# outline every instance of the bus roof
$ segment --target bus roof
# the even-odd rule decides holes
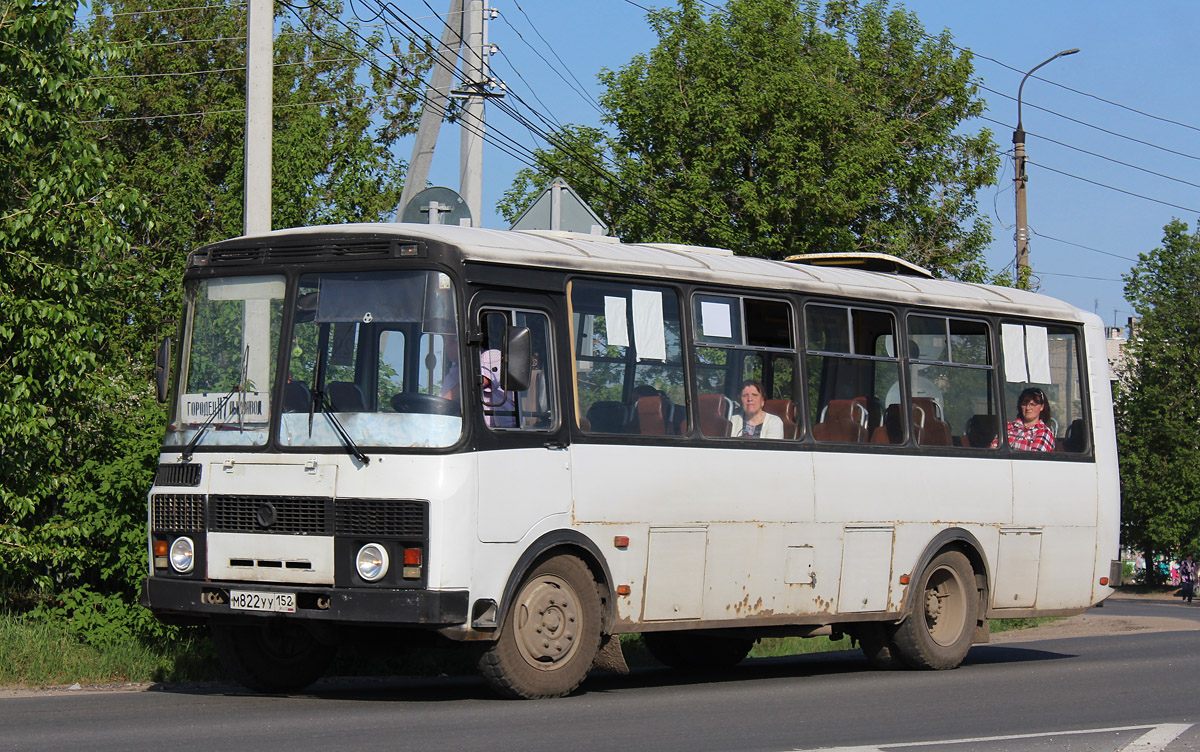
[[[944,307],[1081,321],[1093,315],[1057,299],[1013,288],[835,266],[799,264],[738,255],[726,249],[663,243],[624,243],[612,237],[555,231],[517,231],[406,223],[358,223],[277,230],[253,239],[310,236],[384,235],[437,241],[458,248],[464,261],[630,275],[713,284],[730,284],[828,294],[893,303]],[[245,237],[224,242],[231,243],[252,239]]]

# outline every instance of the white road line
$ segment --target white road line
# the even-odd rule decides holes
[[[1192,724],[1164,724],[1155,727],[1137,739],[1122,748],[1119,752],[1159,752],[1190,728]]]
[[[1148,729],[1146,733],[1124,747],[1119,752],[1159,752],[1194,724],[1164,724],[1156,726],[1142,725],[1048,732],[916,742],[896,743],[848,747],[796,749],[791,752],[882,752],[895,749],[962,744],[982,743],[1064,736],[1074,736],[1133,731]]]

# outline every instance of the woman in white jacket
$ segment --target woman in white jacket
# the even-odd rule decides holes
[[[765,398],[763,385],[759,381],[749,380],[743,384],[740,396],[743,414],[732,416],[732,437],[779,439],[784,438],[784,423],[779,417],[763,410]]]

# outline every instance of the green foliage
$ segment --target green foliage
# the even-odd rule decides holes
[[[1139,317],[1126,349],[1127,371],[1115,390],[1122,493],[1123,544],[1135,550],[1146,552],[1150,561],[1154,552],[1176,554],[1200,537],[1200,232],[1189,234],[1187,224],[1176,220],[1166,225],[1161,247],[1139,256],[1139,262],[1126,277],[1125,294]],[[1151,566],[1152,576],[1160,574]]]
[[[152,392],[153,349],[178,312],[184,253],[197,245],[241,233],[245,76],[245,5],[196,6],[184,0],[99,0],[85,29],[76,27],[76,0],[0,0],[0,243],[0,383],[7,385],[0,409],[0,594],[7,606],[60,622],[91,645],[113,645],[133,634],[152,638],[170,633],[136,603],[146,564],[145,493],[152,480],[165,417]],[[284,23],[275,46],[274,226],[377,220],[391,214],[400,193],[404,165],[394,154],[395,142],[415,128],[418,91],[411,82],[427,63],[425,49],[391,49],[392,57],[375,68],[361,63],[368,44],[381,44],[379,36],[362,39],[312,8]]]
[[[892,253],[956,278],[982,282],[989,276],[982,257],[991,232],[976,210],[975,192],[992,182],[999,161],[989,131],[965,134],[958,127],[984,107],[973,86],[971,56],[954,48],[948,32],[928,37],[916,16],[881,2],[858,3],[785,0],[729,0],[724,10],[706,16],[701,2],[681,0],[678,8],[649,14],[660,43],[648,54],[635,56],[622,70],[600,74],[607,91],[601,100],[614,135],[586,128],[565,128],[552,150],[541,153],[541,169],[521,172],[498,208],[511,219],[555,174],[562,174],[626,240],[682,242],[731,248],[741,254],[775,258],[797,253],[833,251],[878,251]],[[609,180],[600,173],[603,164],[617,177]]]

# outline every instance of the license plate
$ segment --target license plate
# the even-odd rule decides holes
[[[230,590],[230,609],[293,613],[296,611],[294,593],[279,593]]]

